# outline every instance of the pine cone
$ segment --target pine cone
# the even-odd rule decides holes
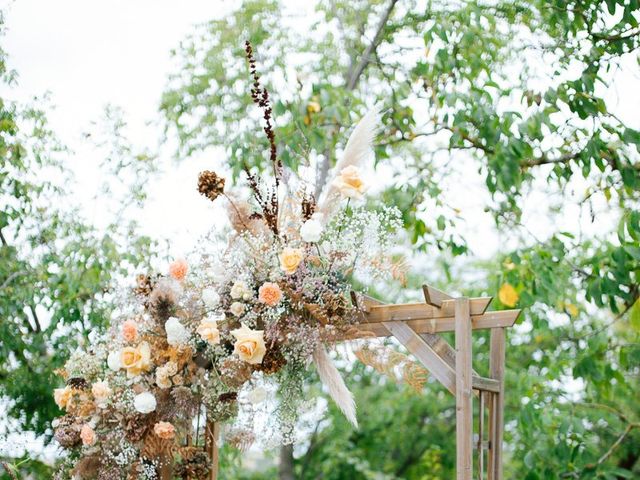
[[[214,172],[206,170],[200,173],[198,179],[198,189],[199,193],[205,196],[212,201],[216,200],[224,191],[225,179],[219,176]]]

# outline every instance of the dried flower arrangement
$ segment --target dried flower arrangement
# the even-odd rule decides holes
[[[278,157],[269,93],[260,83],[251,46],[247,41],[246,51],[253,83],[251,96],[263,114],[273,178],[245,170],[252,200],[240,201],[240,196],[225,189],[225,179],[210,170],[200,173],[197,190],[211,201],[225,200],[232,229],[226,248],[215,262],[203,257],[192,270],[184,259],[170,264],[166,275],[138,275],[127,305],[109,329],[86,350],[73,355],[60,373],[67,385],[54,391],[55,401],[67,413],[54,422],[55,438],[70,454],[56,478],[142,479],[165,478],[205,478],[210,465],[202,447],[203,420],[227,423],[225,441],[244,451],[266,430],[283,443],[294,441],[296,423],[305,407],[303,383],[308,364],[313,363],[329,393],[349,421],[357,425],[354,400],[325,347],[346,336],[361,314],[350,299],[352,279],[377,278],[393,274],[398,267],[390,260],[395,231],[401,226],[399,211],[385,206],[374,211],[358,204],[367,189],[358,167],[370,153],[379,115],[374,111],[365,115],[352,132],[327,191],[317,203],[306,184],[284,168]],[[425,374],[399,353],[375,360],[372,350],[360,350],[358,358],[391,376],[395,371],[417,389],[423,385]],[[269,428],[258,427],[255,419],[266,416]],[[277,406],[270,410],[262,405],[276,402]]]

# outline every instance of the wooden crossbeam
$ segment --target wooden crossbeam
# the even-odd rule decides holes
[[[444,300],[451,300],[454,298],[449,295],[435,288],[425,284],[422,287],[426,303],[432,306],[440,308]]]
[[[385,322],[396,321],[404,322],[413,330],[418,334],[427,333],[434,333],[451,332],[455,330],[455,317],[448,317],[416,319],[402,315],[386,314],[388,315],[375,315],[381,321],[373,322],[364,322],[354,327],[362,333],[362,337],[367,337],[372,335],[380,337],[390,336],[384,324]],[[520,310],[503,310],[499,311],[487,312],[480,315],[472,315],[471,322],[473,329],[487,329],[501,327],[512,327],[520,313]],[[379,307],[372,307],[372,313]],[[366,313],[365,317],[371,315]]]
[[[386,322],[384,325],[388,330],[408,351],[414,355],[445,388],[455,395],[456,391],[456,380],[455,365],[451,366],[423,339],[404,322]],[[472,388],[476,390],[495,392],[499,391],[500,384],[495,380],[477,375],[472,375]]]
[[[434,307],[423,302],[417,303],[393,304],[370,304],[366,314],[366,321],[370,323],[392,320],[401,320],[443,318],[453,318],[455,315],[455,300],[444,300],[441,307]],[[470,309],[471,315],[480,315],[485,313],[488,305],[491,301],[493,297],[479,297],[470,299]]]

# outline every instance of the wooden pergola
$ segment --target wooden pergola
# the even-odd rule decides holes
[[[505,329],[513,326],[521,310],[486,311],[493,297],[454,297],[427,285],[423,285],[424,301],[420,303],[394,304],[385,304],[371,297],[358,293],[352,293],[352,300],[363,312],[360,324],[356,328],[362,335],[350,335],[349,339],[393,336],[428,369],[434,378],[456,397],[456,462],[457,480],[472,480],[474,470],[473,453],[477,451],[477,479],[502,480],[502,451],[504,420],[503,414],[504,406]],[[490,329],[490,377],[482,377],[472,368],[472,332],[478,329]],[[212,422],[206,422],[206,449],[212,465],[208,480],[216,480],[218,472],[218,444],[219,426]],[[474,438],[473,399],[475,395],[479,403],[477,427],[477,433]],[[455,331],[455,348],[438,334]]]
[[[513,326],[521,310],[486,311],[493,297],[454,297],[427,285],[423,285],[424,303],[386,304],[362,294],[352,294],[352,298],[364,312],[361,323],[357,327],[364,339],[373,335],[380,337],[393,336],[428,369],[434,378],[456,397],[456,462],[457,480],[472,480],[474,471],[473,452],[477,451],[477,479],[502,480],[502,453],[504,418],[505,329]],[[490,348],[489,377],[480,376],[472,367],[472,332],[478,329],[490,329]],[[478,400],[477,434],[474,439],[473,396]],[[451,346],[440,334],[447,332],[455,332],[455,347]]]

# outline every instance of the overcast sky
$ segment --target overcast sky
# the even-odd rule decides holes
[[[154,145],[159,135],[157,128],[147,126],[148,122],[157,119],[159,99],[172,68],[170,52],[192,29],[193,25],[224,14],[236,3],[231,1],[161,0],[111,0],[107,1],[73,0],[20,0],[13,2],[0,1],[6,13],[7,35],[1,42],[9,55],[9,66],[19,72],[18,85],[8,96],[23,102],[49,91],[55,108],[50,115],[52,128],[74,152],[69,163],[77,177],[77,184],[71,188],[76,198],[83,202],[92,195],[96,168],[101,159],[83,140],[83,135],[92,121],[99,119],[106,104],[113,104],[124,108],[130,127],[129,132],[136,143]],[[177,256],[185,253],[209,224],[201,219],[212,213],[211,207],[197,195],[194,186],[197,172],[203,168],[202,157],[172,167],[163,175],[139,221],[147,233],[171,240],[171,253]],[[629,58],[623,70],[616,73],[616,82],[606,95],[617,114],[634,127],[640,129],[640,82],[635,58]],[[468,238],[476,254],[489,255],[498,248],[490,216],[482,212],[482,204],[473,194],[475,186],[463,185],[457,201],[468,221],[468,229],[475,233]],[[533,205],[530,210],[531,230],[545,231],[544,219],[536,219]],[[89,217],[97,216],[97,205],[89,205],[86,212]],[[567,222],[577,222],[575,213],[567,212]],[[25,435],[19,441],[30,441]],[[171,195],[158,195],[161,190]],[[475,192],[481,195],[481,185]],[[37,450],[38,441],[31,446]]]
[[[86,201],[95,191],[97,165],[103,157],[82,138],[92,121],[99,120],[107,103],[122,107],[130,127],[128,131],[135,144],[156,146],[160,131],[156,125],[147,126],[148,121],[157,120],[159,100],[172,66],[170,52],[192,29],[193,25],[225,14],[235,3],[229,1],[111,0],[102,2],[83,0],[22,0],[11,2],[0,0],[1,4],[8,5],[6,19],[8,33],[2,41],[9,55],[9,66],[19,71],[18,87],[11,91],[10,96],[24,101],[48,91],[55,109],[50,115],[52,128],[74,152],[69,162],[79,182],[70,189],[90,217],[99,218],[100,205]],[[146,233],[171,240],[171,254],[180,255],[193,246],[193,240],[206,230],[208,223],[202,219],[212,215],[211,205],[198,196],[194,184],[197,173],[213,161],[202,155],[187,162],[171,166],[151,190],[151,198],[139,220]],[[491,216],[482,211],[486,191],[481,182],[471,186],[467,175],[459,194],[452,195],[454,202],[466,218],[468,230],[475,232],[468,239],[475,254],[485,257],[491,255],[498,247]],[[605,95],[616,113],[631,125],[640,128],[640,84],[636,58],[628,58],[624,69],[616,73],[616,81]],[[529,226],[543,237],[546,228],[546,209],[541,207],[539,217],[534,206],[545,199],[534,199],[525,208]],[[579,211],[569,213],[568,222],[578,222]]]

